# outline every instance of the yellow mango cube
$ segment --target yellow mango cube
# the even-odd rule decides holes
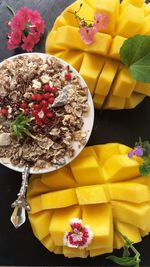
[[[53,29],[54,30],[56,31],[59,27],[67,25],[67,22],[65,18],[63,18],[65,17],[61,15],[57,17],[57,19],[54,24]]]
[[[89,146],[85,147],[82,151],[78,156],[79,159],[79,157],[82,158],[92,156],[96,158],[97,158],[97,156],[93,147],[91,146],[87,147]]]
[[[127,180],[139,176],[139,164],[136,160],[132,159],[131,159],[126,155],[113,155],[113,156],[109,158],[104,163],[103,167],[108,181],[118,181]]]
[[[87,185],[98,184],[104,182],[105,178],[103,173],[95,157],[91,156],[84,158],[77,158],[71,162],[70,166],[75,179],[77,181],[78,185]]]
[[[124,221],[122,222],[128,223],[135,226],[140,228],[144,230],[145,229],[149,227],[150,223],[150,206],[149,202],[145,203],[135,204],[135,203],[133,204],[125,202],[117,201],[112,201],[113,209],[113,214],[114,218],[118,219],[120,221]]]
[[[146,16],[150,15],[150,3],[145,3],[144,6],[144,15]]]
[[[72,66],[77,70],[79,70],[81,66],[84,54],[84,53],[77,51],[72,51],[68,50],[64,52],[61,57]]]
[[[131,150],[131,148],[125,145],[121,144],[120,143],[118,147],[119,149],[119,153],[122,154],[128,154]]]
[[[73,207],[69,207],[60,209],[56,209],[53,214],[49,227],[49,231],[56,246],[63,246],[64,242],[64,240],[63,240],[65,232],[70,230],[70,219],[78,217],[79,219],[81,215],[81,211],[79,206],[71,206]],[[60,200],[61,202],[61,199]]]
[[[127,38],[125,38],[121,36],[118,35],[116,36],[112,39],[111,47],[109,52],[109,56],[114,59],[120,60],[120,48],[121,48],[123,44],[126,39]]]
[[[105,96],[101,95],[94,94],[94,96],[93,100],[95,109],[100,109],[102,107],[105,100]]]
[[[136,34],[138,31],[140,27],[144,21],[144,10],[141,8],[134,6],[130,4],[129,3],[120,16],[118,20],[116,32],[116,35],[120,35],[127,38]]]
[[[145,35],[149,35],[150,33],[150,22],[149,24],[150,20],[150,14],[148,15],[144,18],[144,22],[141,26],[140,30],[139,28],[139,33]]]
[[[71,171],[69,166],[66,166],[62,168],[53,172],[48,173],[44,174],[43,174],[41,179],[42,183],[49,187],[52,190],[59,190],[69,188],[75,187],[76,185],[76,183],[74,179]]]
[[[79,72],[81,76],[85,79],[86,82],[88,87],[89,87],[91,94],[93,95],[96,85],[99,75],[103,66],[103,60],[99,56],[86,53],[85,52],[81,67]],[[93,63],[94,61],[94,65]]]
[[[55,246],[51,236],[50,235],[49,233],[45,238],[41,240],[42,243],[49,251],[53,252],[55,248]]]
[[[109,92],[115,76],[119,65],[115,61],[107,60],[105,63],[101,73],[100,74],[96,87],[95,92],[95,94],[107,96],[107,95]]]
[[[150,194],[148,189],[147,186],[139,184],[138,184],[131,182],[125,182],[123,183],[114,183],[109,185],[110,195],[111,199],[116,200],[120,200],[127,201],[135,203],[139,203],[143,202],[148,201],[150,200]]]
[[[121,11],[122,11],[130,4],[140,8],[144,5],[144,0],[123,0],[121,3],[121,7],[120,5]]]
[[[42,193],[45,193],[49,191],[49,189],[46,185],[41,182],[41,179],[34,179],[33,181],[29,183],[28,187],[27,196],[30,198],[38,195]]]
[[[37,195],[39,196],[35,196],[31,198],[28,198],[28,201],[29,205],[31,208],[29,213],[32,214],[39,212],[43,210],[41,200],[41,196]]]
[[[109,51],[112,39],[112,37],[110,35],[103,33],[98,32],[94,37],[94,42],[89,45],[85,44],[84,45],[84,51],[91,53],[100,55],[107,56],[108,52]]]
[[[82,216],[84,225],[90,225],[92,232],[93,230],[94,235],[91,243],[88,247],[87,250],[103,248],[112,248],[113,242],[113,229],[112,210],[110,204],[97,204],[93,205],[90,205],[82,206]]]
[[[112,88],[113,92],[111,93],[115,96],[126,97],[126,98],[130,97],[135,87],[136,83],[136,82],[132,77],[128,69],[126,68],[122,68],[124,69],[121,69],[116,79],[115,80],[115,81]]]
[[[95,145],[94,148],[95,151],[98,159],[99,164],[103,164],[103,162],[104,162],[113,155],[115,154],[119,154],[119,144],[117,143],[107,143],[109,144],[99,145]]]
[[[106,248],[92,249],[90,251],[90,257],[94,257],[100,255],[108,253],[111,253],[113,250],[112,246],[111,248]]]
[[[130,240],[135,243],[139,242],[141,241],[141,237],[139,229],[135,226],[127,223],[121,222],[119,220],[115,220],[115,226],[118,231],[122,234],[124,235]]]
[[[68,26],[63,26],[58,29],[56,33],[55,41],[57,46],[59,47],[60,46],[65,47],[63,48],[68,49],[83,50],[84,48],[84,44],[81,38],[79,31],[79,29],[71,26],[66,25]]]
[[[121,237],[117,230],[114,230],[114,236],[113,245],[114,249],[121,249],[119,248],[123,247],[124,243],[124,241]]]
[[[34,214],[29,214],[29,218],[32,228],[33,231],[35,236],[40,240],[41,240],[46,237],[49,233],[49,226],[53,211],[49,210],[50,211],[46,211]]]
[[[144,94],[148,96],[150,96],[150,83],[139,82],[139,80],[136,84],[135,89],[134,87],[134,91],[140,93],[140,94]]]
[[[56,51],[63,50],[66,48],[63,48],[63,46],[56,43],[57,39],[56,41],[57,35],[57,31],[51,31],[48,35],[47,39],[46,40],[45,47],[46,53],[50,53],[50,51]]]
[[[43,209],[52,209],[63,208],[65,207],[74,205],[78,203],[75,191],[74,189],[65,189],[67,190],[63,190],[52,192],[51,192],[44,194],[41,195],[41,204]]]
[[[56,246],[54,250],[54,253],[57,254],[62,254],[63,252],[63,247],[61,246]]]
[[[124,97],[116,96],[112,95],[112,92],[108,97],[108,98],[104,107],[104,109],[124,109],[125,105],[125,99]]]
[[[85,249],[73,248],[68,247],[64,246],[63,248],[63,252],[64,256],[68,257],[69,258],[79,257],[82,258],[87,258],[88,254],[88,253]]]
[[[83,205],[96,204],[105,203],[109,202],[110,198],[107,185],[90,185],[92,186],[77,187],[76,190],[75,188],[77,197],[79,204],[79,205]]]
[[[108,15],[109,19],[109,23],[106,29],[102,29],[99,31],[105,32],[109,34],[113,35],[114,33],[116,22],[116,17],[118,17],[119,6],[120,4],[119,0],[96,0],[95,6],[96,10],[96,13],[103,13],[107,15]]]
[[[129,97],[131,98],[126,99],[125,106],[126,109],[131,109],[135,107],[140,103],[141,103],[141,102],[145,97],[145,95],[143,94],[138,93],[134,92],[133,92],[131,96]]]

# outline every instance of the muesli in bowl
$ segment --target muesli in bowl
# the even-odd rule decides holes
[[[87,142],[90,136],[92,130],[94,117],[94,112],[92,99],[86,84],[79,74],[69,65],[64,61],[48,55],[40,53],[31,53],[29,54],[23,54],[12,57],[0,63],[0,79],[1,83],[0,88],[0,162],[8,167],[18,171],[23,171],[26,164],[30,167],[30,173],[42,173],[52,171],[61,167],[67,164],[79,154]]]

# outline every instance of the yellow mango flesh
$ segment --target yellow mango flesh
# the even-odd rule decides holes
[[[112,201],[113,209],[113,213],[114,217],[121,221],[134,225],[142,229],[146,229],[149,225],[150,217],[150,205],[149,203],[145,203],[135,204],[118,201]]]
[[[88,87],[89,87],[91,94],[93,94],[96,86],[97,80],[99,76],[99,74],[103,66],[103,60],[98,56],[90,54],[85,53],[84,56],[79,73],[84,78],[86,82]],[[90,73],[89,71],[90,68]],[[94,65],[93,63],[94,61]]]
[[[120,58],[120,48],[121,48],[123,44],[126,39],[126,38],[116,35],[118,36],[115,36],[112,40],[111,47],[109,52],[109,56],[112,58],[119,60]]]
[[[105,96],[101,95],[94,94],[93,103],[94,103],[94,107],[97,109],[103,108],[102,107],[105,100]]]
[[[79,205],[85,205],[92,204],[105,203],[109,202],[110,198],[109,196],[107,187],[104,185],[90,185],[92,186],[77,187],[76,189],[76,193]]]
[[[63,252],[63,248],[60,246],[56,246],[54,250],[54,253],[57,254],[62,254]]]
[[[144,21],[144,10],[138,7],[132,6],[134,5],[129,4],[124,10],[118,20],[118,25],[116,31],[116,35],[120,35],[127,38],[134,35],[138,32],[138,30]]]
[[[34,233],[35,236],[40,240],[41,240],[46,237],[49,233],[49,231],[48,230],[53,211],[46,211],[42,212],[34,214],[30,214],[29,217],[32,227],[32,229]]]
[[[115,96],[111,94],[108,96],[108,98],[104,107],[104,109],[124,109],[125,105],[125,98],[123,97]]]
[[[125,108],[129,109],[134,108],[140,103],[141,103],[141,102],[145,97],[145,95],[144,94],[136,93],[137,92],[133,93],[132,94],[130,97],[131,98],[126,99]]]
[[[119,0],[96,0],[95,6],[96,8],[95,13],[103,13],[109,16],[109,21],[108,26],[104,30],[102,29],[99,31],[103,32],[108,33],[112,35],[114,34],[115,27],[116,21],[116,17],[118,17],[119,5]]]
[[[56,246],[63,246],[63,240],[65,232],[70,230],[70,228],[69,223],[72,218],[80,218],[81,214],[81,212],[80,207],[76,206],[72,206],[72,207],[63,208],[59,209],[56,209],[53,214],[49,227],[49,230],[53,240]]]
[[[42,211],[43,207],[42,209],[41,198],[41,196],[39,195],[31,198],[29,196],[29,201],[28,201],[30,208],[31,206],[30,213],[31,214],[32,214]]]
[[[77,204],[78,203],[77,200],[76,196],[75,191],[74,189],[67,189],[65,190],[58,191],[56,192],[52,192],[41,195],[41,204],[43,209],[53,209],[62,208]]]
[[[76,183],[74,179],[70,169],[69,166],[65,166],[65,167],[50,173],[43,174],[41,179],[42,183],[49,187],[52,190],[58,190],[62,189],[71,188],[76,186]]]
[[[134,90],[135,91],[141,94],[147,94],[145,95],[150,96],[150,83],[137,82]]]
[[[94,148],[95,151],[98,159],[98,161],[100,164],[104,164],[102,163],[104,162],[113,155],[115,154],[119,154],[119,144],[117,143],[108,143],[110,144],[99,145],[95,145]]]
[[[45,238],[41,240],[42,244],[50,251],[52,252],[53,250],[54,252],[55,246],[51,236],[50,235],[49,233]]]
[[[46,41],[46,45],[45,43],[46,49],[46,53],[49,53],[49,51],[55,51],[64,50],[63,46],[58,44],[58,45],[56,44],[57,38],[56,40],[57,36],[57,31],[53,31],[49,33],[47,38]]]
[[[94,235],[91,243],[88,247],[88,249],[107,248],[111,248],[113,243],[113,232],[112,217],[112,213],[111,208],[109,204],[98,204],[94,205],[90,205],[84,206],[82,208],[82,215],[83,221],[85,225],[90,225],[91,228],[94,233]]]
[[[45,193],[49,191],[49,189],[46,185],[42,183],[41,179],[34,179],[33,181],[29,183],[28,190],[28,197],[33,197],[39,195],[41,193]]]
[[[79,70],[81,66],[84,54],[85,53],[82,53],[78,51],[66,51],[61,54],[63,55],[60,55],[60,58],[62,58],[77,70]]]
[[[118,64],[116,62],[112,61],[108,60],[110,61],[106,61],[103,68],[98,80],[95,91],[95,94],[102,95],[106,96],[109,92],[113,81],[116,74],[118,68]]]
[[[127,146],[122,144],[118,144],[119,152],[121,154],[128,154],[131,150],[131,148]]]
[[[63,248],[63,252],[64,256],[69,257],[67,258],[72,258],[76,257],[85,258],[88,256],[88,252],[84,249],[74,248],[72,248],[64,246]]]
[[[110,195],[111,199],[116,200],[120,200],[127,201],[135,203],[139,203],[143,202],[148,201],[150,200],[150,194],[148,189],[147,186],[134,183],[130,182],[126,182],[124,183],[119,183],[111,184],[109,185]]]
[[[77,158],[70,164],[72,172],[75,178],[75,179],[79,185],[83,185],[98,184],[104,181],[105,178],[103,173],[97,161],[93,156],[89,156],[89,157],[77,159],[79,158]],[[92,176],[92,180],[91,178]]]
[[[67,20],[66,22],[65,18],[61,15],[57,17],[57,19],[54,24],[53,29],[53,30],[57,30],[59,27],[67,25]]]
[[[82,151],[78,156],[78,158],[81,157],[79,158],[89,157],[87,156],[92,156],[96,158],[97,158],[97,157],[94,147],[90,147],[92,146],[88,147],[85,147]]]
[[[101,248],[99,249],[91,249],[90,252],[90,257],[93,257],[107,253],[110,253],[114,250],[111,248]]]
[[[124,69],[121,69],[113,85],[113,93],[111,93],[115,96],[126,97],[128,98],[131,95],[133,90],[134,90],[136,83],[136,82],[132,77],[127,68],[122,68]]]
[[[115,155],[106,160],[106,161],[103,166],[106,176],[108,181],[119,181],[126,180],[137,177],[139,174],[139,166],[138,162],[132,159],[128,158],[128,156],[126,155]]]
[[[121,233],[127,233],[125,234],[127,238],[133,242],[135,242],[136,243],[141,241],[141,237],[139,229],[137,227],[127,223],[121,222],[117,220],[115,222],[115,226],[117,230]]]

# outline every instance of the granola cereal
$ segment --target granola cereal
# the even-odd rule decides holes
[[[69,67],[64,65],[57,59],[49,56],[43,58],[37,55],[28,56],[21,55],[11,60],[5,60],[0,66],[0,152],[0,158],[8,158],[12,164],[21,167],[28,163],[30,167],[40,168],[47,168],[54,165],[57,166],[64,165],[66,156],[70,158],[74,156],[75,151],[72,144],[77,141],[84,146],[87,140],[87,133],[82,130],[84,122],[84,117],[86,117],[89,111],[88,98],[88,88],[81,85],[80,78],[71,71]],[[21,133],[22,125],[25,125],[24,131]],[[19,118],[23,118],[19,125]]]

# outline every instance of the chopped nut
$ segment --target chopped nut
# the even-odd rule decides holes
[[[41,85],[42,86],[41,82],[35,79],[33,80],[32,81],[32,87],[36,89],[41,89]]]
[[[0,146],[9,146],[11,142],[10,133],[0,133]]]

